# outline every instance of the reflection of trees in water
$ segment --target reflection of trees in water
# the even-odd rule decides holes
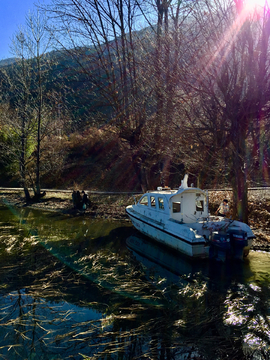
[[[270,303],[270,296],[269,281],[265,282],[243,286],[240,284],[237,285],[237,289],[233,292],[228,290],[226,302],[227,310],[224,314],[224,322],[236,331],[241,332],[241,339],[244,344],[244,348],[247,353],[249,349],[252,349],[254,358],[269,359],[270,343],[270,311],[269,307]]]
[[[267,359],[265,348],[269,343],[269,291],[268,284],[255,286],[227,284],[221,291],[218,285],[210,286],[208,279],[199,274],[189,277],[179,277],[179,284],[170,284],[157,273],[146,268],[127,252],[120,251],[121,239],[113,248],[111,235],[92,240],[84,237],[66,241],[61,237],[58,241],[46,240],[46,247],[42,246],[37,237],[32,235],[25,227],[16,233],[13,226],[1,236],[0,249],[0,267],[1,293],[0,319],[1,354],[4,359],[35,358],[47,359],[55,356],[59,359],[66,359],[71,356],[80,359],[82,354],[92,358],[131,359],[139,358],[158,359],[182,359],[182,356],[200,359],[254,359],[255,353],[260,355],[262,359]],[[242,343],[250,344],[252,338],[253,349]]]

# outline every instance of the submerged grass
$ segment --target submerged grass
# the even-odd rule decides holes
[[[113,228],[108,234],[92,238],[85,230],[78,236],[78,229],[70,221],[60,218],[56,221],[46,215],[42,216],[38,223],[34,215],[30,211],[26,222],[24,217],[8,221],[3,220],[0,227],[4,232],[0,242],[0,284],[0,337],[1,355],[3,359],[64,359],[75,358],[98,359],[103,358],[120,359],[140,359],[144,358],[169,359],[186,358],[195,359],[252,359],[254,348],[248,341],[247,335],[256,340],[256,351],[264,355],[268,346],[265,336],[269,330],[268,308],[266,299],[269,294],[269,284],[261,284],[256,288],[236,283],[225,284],[223,289],[200,274],[195,274],[189,277],[179,277],[179,283],[171,283],[152,268],[143,265],[127,251],[122,251],[120,235],[124,233],[126,238],[129,230],[125,227],[116,234]],[[226,322],[232,312],[236,318],[244,318],[242,325]],[[256,326],[251,327],[253,318],[257,320]],[[242,306],[244,298],[249,308]],[[99,230],[94,229],[92,233],[99,234]],[[244,352],[243,342],[246,348]]]

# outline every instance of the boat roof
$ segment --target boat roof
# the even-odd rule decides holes
[[[161,194],[166,196],[167,197],[171,197],[177,194],[186,193],[204,193],[206,192],[199,188],[191,187],[183,188],[179,187],[179,189],[167,189],[147,191],[148,194]]]
[[[168,187],[158,187],[157,190],[147,191],[148,194],[153,194],[158,195],[156,194],[161,194],[168,198],[169,199],[174,196],[179,194],[188,193],[196,193],[205,194],[205,191],[199,188],[196,188],[192,186],[190,188],[187,183],[188,176],[186,174],[184,178],[181,182],[181,184],[179,188],[177,189],[171,189]]]

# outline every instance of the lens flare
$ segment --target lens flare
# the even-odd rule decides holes
[[[257,10],[261,9],[265,7],[267,3],[267,0],[245,0],[244,3],[244,9],[250,11]]]

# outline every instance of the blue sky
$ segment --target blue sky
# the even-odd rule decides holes
[[[13,56],[9,51],[9,47],[13,34],[17,31],[19,26],[25,24],[25,16],[28,14],[29,10],[34,10],[34,4],[38,2],[37,0],[0,0],[0,60],[8,58]],[[50,3],[50,0],[44,0],[46,1],[41,1],[41,3]]]

